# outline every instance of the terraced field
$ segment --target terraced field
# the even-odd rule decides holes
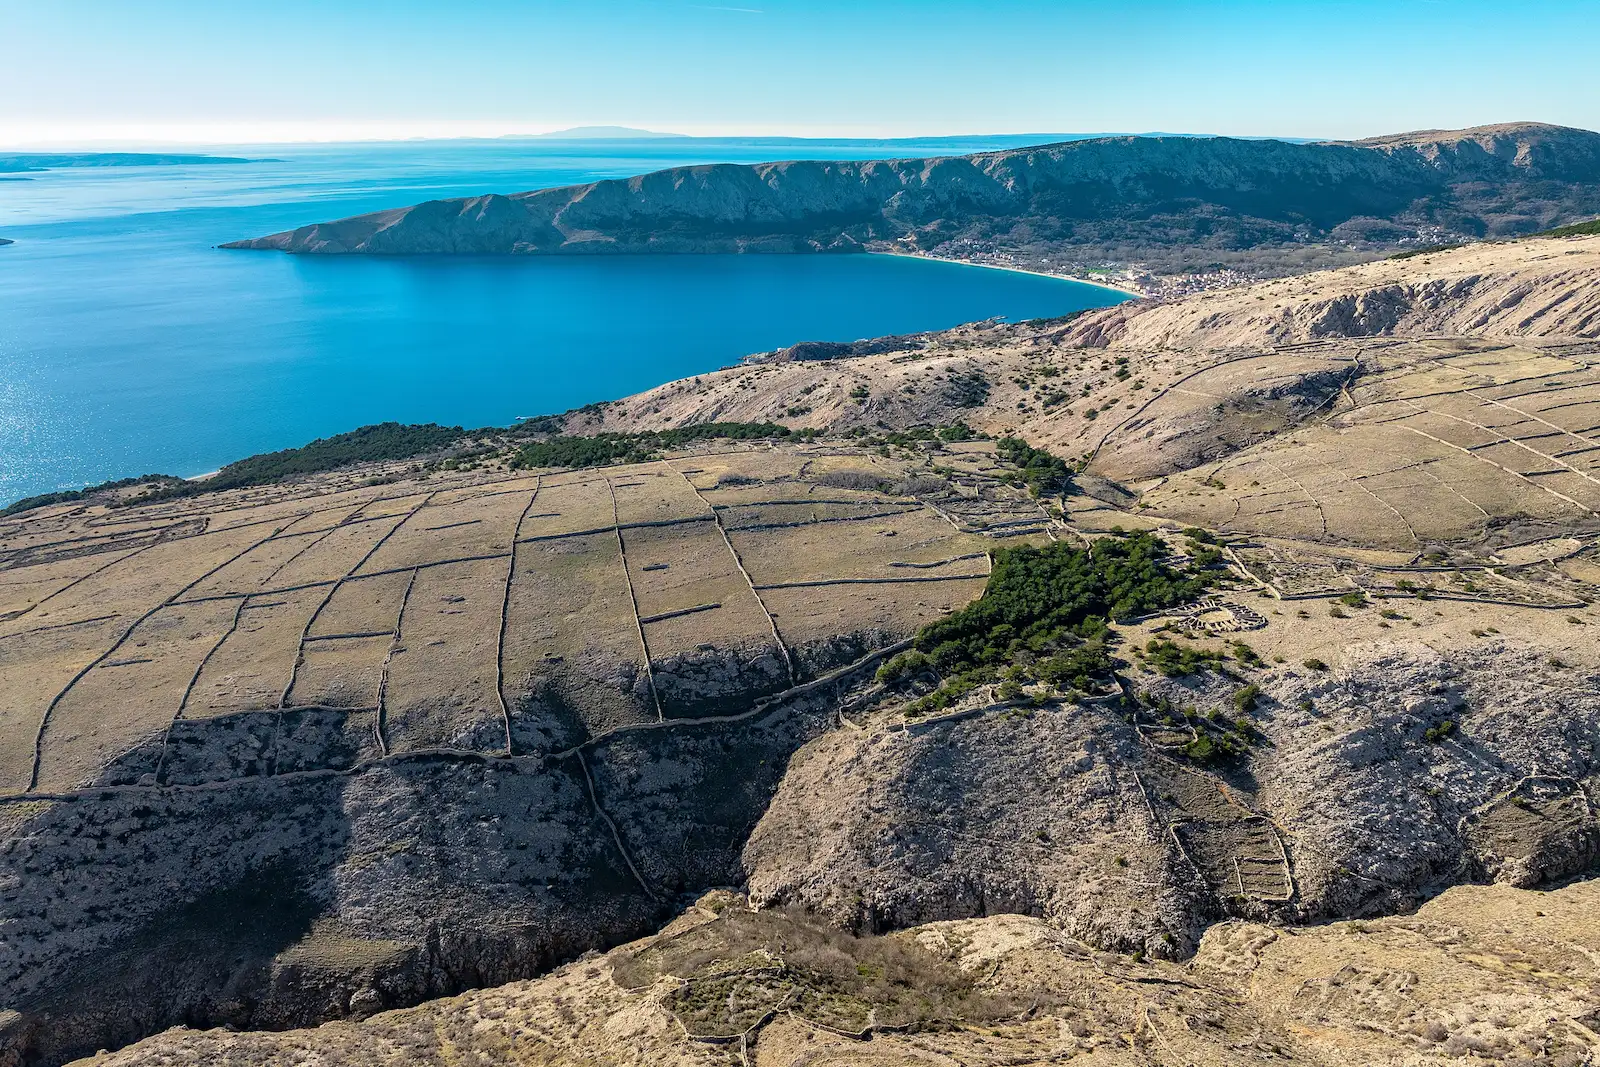
[[[1600,346],[1592,341],[1522,345],[1465,340],[1377,341],[1354,348],[1315,346],[1348,368],[1349,384],[1331,404],[1331,417],[1164,479],[1144,492],[1140,502],[1153,511],[1212,528],[1413,551],[1431,543],[1483,539],[1491,527],[1508,521],[1566,531],[1600,527]],[[1305,357],[1298,347],[1239,361],[1197,376],[1161,397],[1117,433],[1130,436],[1152,421],[1181,419],[1209,396],[1227,396],[1228,384],[1211,381],[1248,372],[1268,378]],[[1124,472],[1116,459],[1107,458],[1106,470]]]
[[[61,794],[96,786],[153,787],[321,766],[342,769],[395,753],[454,751],[519,756],[568,748],[614,730],[722,708],[742,708],[907,637],[921,624],[976,596],[986,576],[989,538],[968,528],[1013,514],[1002,500],[963,501],[966,520],[917,497],[826,485],[815,478],[839,470],[904,481],[907,465],[833,449],[697,456],[608,470],[366,486],[347,476],[300,489],[120,511],[65,506],[0,526],[0,570],[8,600],[0,632],[4,789],[13,796]],[[320,757],[295,751],[297,725],[313,717],[340,740]],[[199,737],[229,736],[228,758],[207,767],[191,751]]]

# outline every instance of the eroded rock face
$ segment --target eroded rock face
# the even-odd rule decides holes
[[[800,753],[744,852],[752,897],[761,903],[796,902],[852,929],[878,931],[933,921],[1009,912],[1038,915],[1097,945],[1171,953],[1176,945],[1192,946],[1205,922],[1208,904],[1200,898],[1137,782],[1138,742],[1133,728],[1103,706],[990,714],[944,724],[834,731]]]
[[[7,844],[9,927],[0,977],[33,1037],[24,1044],[29,1061],[50,1062],[135,1040],[144,1033],[181,1022],[254,1028],[304,1025],[536,973],[565,957],[650,928],[658,908],[631,879],[590,802],[576,762],[547,767],[537,760],[468,764],[421,760],[367,768],[352,775],[315,774],[152,793],[118,792],[54,804]]]
[[[1085,314],[1068,325],[1063,335],[1072,343],[1092,347],[1136,348],[1143,346],[1200,347],[1289,344],[1325,339],[1433,335],[1484,335],[1498,337],[1595,337],[1600,331],[1600,238],[1580,237],[1529,242],[1483,243],[1398,261],[1382,261],[1165,303],[1134,303]]]
[[[57,1062],[176,1024],[265,1028],[308,1025],[537,974],[589,948],[603,948],[655,928],[678,892],[738,881],[738,852],[798,744],[829,726],[833,689],[825,686],[745,723],[615,737],[566,756],[465,759],[430,757],[385,762],[347,773],[315,771],[208,787],[115,791],[42,805],[0,855],[10,925],[0,979],[20,1012],[7,1037],[29,1062]]]
[[[1182,755],[1186,740],[1145,705],[1135,713],[1098,703],[1000,710],[935,724],[903,723],[891,712],[812,741],[799,755],[743,854],[752,896],[763,903],[797,903],[856,929],[882,929],[963,916],[1016,912],[1037,915],[1094,944],[1159,955],[1188,950],[1208,924],[1226,914],[1299,921],[1403,910],[1457,882],[1490,878],[1525,887],[1591,870],[1597,855],[1593,797],[1600,784],[1600,699],[1594,679],[1550,664],[1535,648],[1505,642],[1469,653],[1442,654],[1414,641],[1355,649],[1335,673],[1279,668],[1252,679],[1262,689],[1256,722],[1262,738],[1243,762],[1210,768]],[[1180,682],[1148,674],[1134,682],[1148,697],[1231,716],[1238,683],[1204,675]]]
[[[340,1067],[397,1061],[433,1065],[482,1061],[514,1065],[597,1062],[645,1067],[723,1067],[735,1048],[762,1065],[899,1065],[940,1060],[983,1067],[1075,1060],[1119,1067],[1203,1067],[1344,1062],[1399,1067],[1469,1058],[1558,1067],[1583,1063],[1595,1007],[1597,883],[1587,881],[1538,894],[1499,886],[1456,886],[1409,916],[1282,930],[1243,920],[1212,926],[1191,961],[1180,963],[1099,953],[1037,919],[1016,915],[926,924],[883,939],[847,939],[796,916],[749,913],[734,893],[709,894],[650,939],[562,967],[550,975],[352,1022],[280,1033],[173,1030],[93,1063],[124,1067],[157,1062],[175,1067],[250,1067],[265,1062],[315,1062]],[[931,1022],[908,1033],[895,1024],[911,1016]],[[894,985],[879,976],[885,962],[895,964]]]

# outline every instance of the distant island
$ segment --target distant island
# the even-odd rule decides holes
[[[599,125],[574,127],[562,130],[530,135],[511,135],[502,139],[607,140],[670,139],[688,139],[687,135],[619,126]]]
[[[1137,263],[1154,274],[1233,271],[1258,277],[1350,263],[1398,250],[1463,240],[1530,233],[1600,214],[1600,133],[1536,123],[1515,123],[1453,131],[1425,131],[1356,141],[1310,143],[1217,137],[1103,137],[959,156],[678,167],[637,177],[520,193],[433,201],[235,242],[222,247],[309,253],[426,254],[773,253],[892,251],[1054,270]]]
[[[8,245],[14,243],[13,241],[8,239],[0,238],[0,246]]]
[[[129,153],[85,153],[51,154],[22,153],[0,155],[0,173],[15,174],[67,168],[90,168],[109,167],[242,164],[260,162],[279,162],[271,159],[256,159],[195,154]]]

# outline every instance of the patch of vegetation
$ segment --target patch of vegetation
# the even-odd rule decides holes
[[[1423,734],[1424,741],[1430,744],[1437,744],[1452,736],[1457,730],[1457,724],[1454,720],[1446,719],[1435,725],[1428,727]]]
[[[1034,498],[1044,494],[1058,494],[1066,491],[1071,483],[1071,470],[1064,461],[1044,450],[1035,448],[1018,438],[1005,437],[998,439],[996,451],[999,455],[1019,468],[1021,480],[1026,484]]]
[[[80,490],[41,495],[16,502],[0,514],[11,514],[41,506],[79,499],[92,494],[146,484],[153,488],[137,497],[139,503],[178,498],[279,482],[299,476],[329,471],[359,463],[405,460],[447,448],[472,435],[460,427],[386,422],[315,440],[304,446],[251,456],[224,466],[216,475],[200,480],[187,480],[169,475],[151,475],[103,483]]]
[[[1302,665],[1310,670],[1321,672],[1329,671],[1329,666],[1323,660],[1314,657],[1305,659]]]
[[[715,422],[689,425],[668,430],[633,433],[605,433],[589,436],[559,435],[525,446],[514,459],[513,466],[524,468],[560,467],[581,468],[646,461],[662,449],[679,448],[694,442],[717,439],[743,440],[780,439],[810,434],[772,423]]]
[[[1456,242],[1429,246],[1398,252],[1386,257],[1391,260],[1404,260],[1421,256],[1453,250],[1464,246],[1466,242]]]
[[[1144,652],[1148,663],[1166,677],[1184,677],[1219,668],[1225,659],[1222,653],[1194,646],[1181,645],[1172,639],[1154,638],[1147,643]]]
[[[958,422],[939,428],[936,432],[937,437],[943,442],[963,442],[981,439],[982,435],[963,422]]]
[[[0,510],[0,518],[30,510],[60,503],[74,502],[96,494],[124,489],[142,485],[155,485],[181,483],[182,479],[172,475],[151,474],[142,476],[109,481],[79,489],[54,492],[23,498]]]
[[[404,460],[443,449],[461,441],[468,433],[460,427],[387,422],[312,441],[305,446],[256,455],[229,464],[208,479],[163,486],[144,496],[141,501],[166,499],[279,482],[297,476],[328,471],[358,463]]]
[[[1600,235],[1600,218],[1555,228],[1530,235],[1534,237],[1565,237],[1595,235]]]
[[[1248,740],[1236,734],[1225,732],[1212,733],[1206,732],[1199,735],[1183,747],[1183,754],[1194,762],[1211,763],[1232,759],[1245,753],[1250,746]]]
[[[519,421],[507,430],[509,436],[550,435],[558,434],[563,431],[566,421],[566,415],[540,415]]]
[[[975,369],[961,373],[952,373],[943,389],[943,398],[954,407],[979,407],[987,402],[991,388],[988,378],[980,371]]]
[[[949,426],[920,425],[900,430],[888,430],[878,435],[858,426],[844,435],[859,439],[865,445],[889,445],[905,448],[912,448],[919,442],[942,442],[965,441],[985,439],[984,435],[978,433],[964,423],[959,422]]]
[[[1033,681],[1090,691],[1116,668],[1110,649],[1116,638],[1107,626],[1109,620],[1128,620],[1196,599],[1210,580],[1171,565],[1161,539],[1144,532],[1101,539],[1085,550],[1062,542],[997,550],[993,570],[983,596],[964,608],[921,629],[912,649],[891,659],[878,672],[881,681],[892,682],[930,672],[944,679],[937,689],[910,705],[909,713],[920,714],[945,709],[978,686],[1002,677],[1018,686]]]
[[[867,1029],[869,1023],[913,1030],[941,1029],[952,1025],[991,1023],[1027,1009],[1028,1004],[978,991],[969,976],[908,938],[893,936],[853,936],[786,909],[751,910],[729,905],[713,921],[656,941],[638,952],[614,957],[615,980],[627,989],[642,989],[667,974],[682,981],[664,1003],[691,1035],[729,1037],[744,1033],[780,1006],[814,1022],[853,1033]]]
[[[642,444],[637,435],[612,433],[589,436],[559,435],[524,447],[514,459],[513,466],[521,468],[586,468],[626,462],[641,462],[649,458],[650,450]]]
[[[1265,740],[1244,713],[1230,718],[1219,709],[1213,708],[1202,715],[1192,706],[1180,708],[1166,697],[1144,693],[1138,699],[1151,715],[1158,717],[1161,726],[1169,730],[1186,725],[1194,734],[1194,738],[1182,747],[1184,756],[1197,762],[1221,762],[1245,755],[1255,745]],[[1256,687],[1251,686],[1239,691],[1243,694]],[[1235,704],[1241,703],[1236,693]]]

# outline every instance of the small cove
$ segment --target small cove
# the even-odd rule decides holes
[[[192,475],[244,456],[383,420],[483,426],[617,397],[674,378],[726,366],[748,353],[807,340],[842,340],[945,327],[979,319],[1042,317],[1119,302],[1124,295],[1094,286],[1011,272],[886,256],[329,257],[218,251],[217,242],[431,197],[535,188],[703,161],[697,153],[739,162],[799,156],[883,155],[883,146],[723,144],[292,146],[249,151],[283,163],[45,173],[0,189],[0,235],[18,242],[0,250],[0,505],[23,495],[154,471]]]

